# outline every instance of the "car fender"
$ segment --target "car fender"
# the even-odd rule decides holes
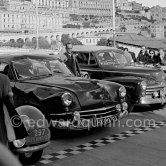
[[[16,108],[16,110],[20,116],[27,130],[26,124],[27,125],[29,125],[28,128],[28,132],[30,132],[37,128],[48,128],[48,123],[43,114],[39,109],[33,106],[29,105],[22,105],[24,106],[20,106]],[[28,118],[28,123],[27,120],[27,116]]]

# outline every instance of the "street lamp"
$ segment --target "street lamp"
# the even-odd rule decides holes
[[[39,49],[39,18],[38,5],[38,0],[36,0],[36,7],[35,5],[36,11],[36,40],[37,44],[36,42],[37,46],[36,44],[36,49]]]
[[[115,0],[112,0],[113,4],[112,3],[113,9],[113,45],[115,48],[115,34],[116,36],[115,30],[116,26],[115,28]]]

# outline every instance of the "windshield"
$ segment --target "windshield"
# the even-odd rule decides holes
[[[16,70],[16,72],[18,76],[19,79],[25,79],[35,77],[45,76],[49,76],[50,74],[52,75],[51,71],[49,69],[46,61],[39,59],[32,59],[28,58],[24,58],[22,59],[18,59],[16,62],[16,59],[13,63]]]
[[[49,76],[53,74],[56,74],[71,75],[69,76],[73,75],[69,69],[68,69],[64,63],[59,61],[60,60],[50,59],[42,59],[24,58],[22,59],[18,59],[14,61],[13,62],[14,66],[16,70],[17,75],[19,79],[30,79],[43,76]]]
[[[125,65],[123,64],[128,64],[127,60],[124,55],[124,54],[120,52],[110,51],[103,51],[105,52],[100,52],[98,55],[98,59],[100,64],[103,65],[111,65],[120,64],[118,65],[122,64]]]
[[[67,76],[74,76],[74,75],[63,62],[61,62],[58,60],[49,60],[50,68],[52,72],[52,73],[56,74],[60,73]]]

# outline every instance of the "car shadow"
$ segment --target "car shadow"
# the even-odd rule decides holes
[[[156,104],[154,105],[143,105],[135,106],[132,112],[143,112],[154,111],[159,110],[165,108],[164,104],[163,106],[160,104]]]
[[[107,131],[107,127],[102,127],[104,128],[100,127],[94,127],[96,128],[92,128],[89,130],[77,130],[73,131],[67,130],[60,130],[51,128],[51,139],[53,140],[62,139],[69,140],[79,138],[79,140],[81,136],[83,138],[93,136],[94,134],[99,132],[101,133],[103,132],[104,133],[106,129]]]

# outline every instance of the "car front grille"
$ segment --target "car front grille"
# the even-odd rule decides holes
[[[146,95],[151,95],[155,92],[159,92],[159,93],[164,90],[164,87],[153,87],[155,88],[151,87],[149,88],[147,88],[146,91]]]
[[[80,111],[80,114],[81,118],[88,119],[90,119],[94,117],[98,118],[105,117],[113,115],[117,115],[118,113],[117,109],[116,111],[116,106],[108,106],[110,107],[106,107],[95,109],[91,109],[83,111]]]

